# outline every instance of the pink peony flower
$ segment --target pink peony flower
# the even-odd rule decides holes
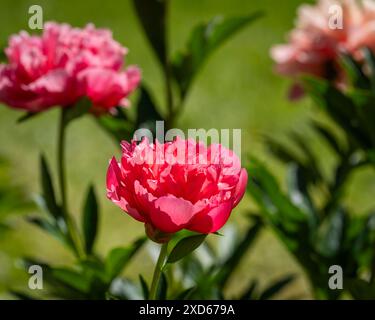
[[[150,144],[146,138],[139,144],[122,141],[122,156],[119,163],[114,157],[110,162],[107,174],[107,197],[136,220],[145,223],[147,233],[153,240],[164,242],[162,234],[171,234],[184,229],[206,234],[218,231],[227,221],[233,208],[239,203],[244,194],[247,182],[247,171],[241,167],[239,158],[231,151],[218,144],[207,147],[192,140],[183,140],[178,138],[172,142]]]
[[[127,50],[114,40],[110,31],[103,29],[96,29],[91,23],[82,29],[72,27],[67,24],[60,24],[49,22],[45,24],[42,36],[32,36],[23,31],[9,39],[9,45],[5,52],[10,63],[0,65],[0,101],[16,108],[24,109],[30,112],[38,112],[57,105],[65,107],[75,103],[79,98],[86,96],[91,99],[95,108],[101,110],[107,110],[118,105],[126,105],[126,97],[138,86],[140,79],[140,71],[135,67],[131,67],[126,70],[122,70],[123,63]]]
[[[276,63],[276,72],[293,78],[295,83],[290,92],[290,99],[298,98],[303,94],[297,80],[301,75],[306,74],[312,75],[334,81],[337,85],[342,86],[345,82],[345,78],[341,69],[339,61],[339,53],[346,52],[358,58],[359,52],[365,45],[375,50],[375,6],[374,2],[367,0],[358,1],[352,0],[319,0],[317,5],[303,5],[299,7],[297,20],[295,29],[290,32],[288,44],[278,45],[271,48],[271,56]],[[333,13],[330,9],[334,6],[340,6],[342,11],[342,28],[334,28],[330,27]]]

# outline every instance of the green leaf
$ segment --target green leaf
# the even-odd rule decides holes
[[[293,132],[293,133],[290,134],[291,138],[303,153],[306,159],[306,166],[311,169],[310,170],[312,174],[312,175],[316,176],[316,180],[320,180],[322,179],[318,164],[315,156],[311,149],[306,142],[304,138],[300,135]]]
[[[158,286],[156,294],[156,299],[159,300],[165,300],[167,299],[168,283],[167,278],[164,272],[162,272]]]
[[[221,265],[220,270],[217,275],[216,278],[219,284],[219,288],[224,288],[234,271],[244,258],[244,255],[250,247],[253,244],[263,225],[262,221],[259,217],[253,216],[254,222],[248,229],[246,233],[240,241],[236,245],[233,250],[231,255],[224,261],[219,265]]]
[[[143,128],[150,129],[154,134],[156,129],[155,126],[155,122],[158,120],[163,120],[163,117],[159,114],[153,101],[149,93],[144,86],[142,87],[140,97],[138,102],[137,111],[136,128]]]
[[[341,56],[342,64],[350,81],[354,87],[365,89],[368,89],[370,86],[369,80],[363,72],[361,64],[358,62],[351,56],[347,54],[342,54]]]
[[[52,268],[51,271],[51,276],[56,280],[62,283],[63,283],[69,287],[73,288],[78,291],[88,293],[90,288],[90,280],[82,276],[82,274],[76,271],[70,269],[64,268]]]
[[[48,286],[50,293],[53,297],[57,297],[65,299],[82,299],[87,298],[86,293],[78,289],[82,284],[74,284],[73,287],[71,282],[63,275],[67,274],[63,271],[53,271],[54,269],[49,265],[40,261],[30,258],[24,258],[20,260],[26,270],[28,270],[31,265],[38,265],[42,267],[43,271],[43,279]],[[63,268],[56,268],[59,269],[65,269]]]
[[[309,194],[308,187],[308,180],[303,169],[297,164],[294,163],[288,166],[287,177],[288,193],[292,203],[302,211],[308,214],[310,224],[312,228],[316,227],[319,221],[319,218],[315,209],[311,198]]]
[[[375,285],[360,279],[346,279],[345,281],[344,279],[345,287],[346,285],[349,289],[349,293],[350,292],[354,299],[363,300],[371,300],[375,299]]]
[[[131,259],[138,251],[144,243],[146,239],[142,238],[133,243],[133,244],[127,247],[123,248],[116,248],[111,250],[107,257],[105,261],[105,268],[107,276],[111,280],[120,274],[124,267],[129,263]]]
[[[255,300],[256,298],[256,291],[258,286],[258,282],[257,280],[253,280],[248,287],[243,293],[240,297],[239,300]]]
[[[183,98],[185,96],[194,78],[203,64],[212,52],[237,32],[242,29],[250,23],[262,16],[262,12],[256,12],[251,14],[243,16],[230,18],[216,17],[207,23],[202,24],[195,27],[191,35],[186,51],[177,55],[173,62],[173,71]]]
[[[258,299],[262,300],[266,300],[271,298],[282,290],[288,285],[295,279],[295,276],[293,275],[288,275],[278,280],[274,283],[265,289]]]
[[[64,121],[65,125],[87,113],[91,107],[92,103],[87,97],[83,97],[75,104],[71,106],[64,108]]]
[[[102,115],[99,117],[95,116],[95,119],[99,126],[103,129],[114,138],[115,142],[117,143],[122,140],[131,140],[133,136],[134,124],[130,122],[125,115],[121,108],[117,108],[117,113],[114,115]]]
[[[145,33],[162,65],[164,65],[166,61],[167,50],[166,49],[166,18],[167,14],[168,0],[133,0],[133,3]]]
[[[375,57],[371,49],[366,47],[366,48],[363,49],[364,59],[365,57],[366,64],[370,69],[370,79],[372,92],[375,93]]]
[[[17,119],[17,123],[22,123],[40,114],[40,112],[28,112],[26,113],[19,118]]]
[[[340,144],[340,143],[332,132],[328,129],[320,124],[314,121],[313,125],[314,129],[319,133],[321,137],[323,137],[330,147],[339,155],[343,155],[344,153],[343,147]]]
[[[369,148],[375,149],[375,110],[374,106],[375,102],[375,95],[368,91],[355,89],[347,94],[348,98],[352,101],[355,106],[355,112],[352,116],[358,124],[357,126],[359,130],[363,131],[363,134],[367,136],[369,141]]]
[[[320,227],[315,241],[316,249],[321,255],[330,258],[337,257],[340,252],[340,249],[343,243],[344,237],[344,232],[347,221],[347,218],[344,209],[337,209],[325,218]]]
[[[362,123],[358,117],[359,114],[363,119],[363,115],[357,113],[362,111],[356,106],[355,101],[359,101],[362,106],[365,105],[364,95],[359,94],[359,91],[356,91],[356,97],[350,97],[339,91],[334,85],[329,83],[328,81],[311,77],[304,77],[303,81],[305,90],[309,93],[316,103],[320,107],[340,126],[349,137],[351,139],[355,141],[361,146],[366,149],[373,148],[372,136],[369,132],[365,132],[368,125],[368,122]],[[374,112],[370,118],[373,119]]]
[[[191,287],[189,288],[184,290],[177,295],[174,300],[189,300],[196,290],[196,287]]]
[[[183,258],[192,252],[202,244],[202,243],[205,239],[207,235],[206,234],[202,234],[200,235],[196,235],[184,238],[178,242],[169,255],[167,261],[167,263],[174,263]]]
[[[149,299],[149,289],[147,283],[141,274],[140,276],[139,274],[139,278],[143,294],[144,299],[147,300]]]
[[[293,224],[306,221],[306,214],[298,208],[282,193],[276,180],[268,171],[268,170],[254,159],[248,170],[251,180],[248,186],[249,193],[255,192],[259,189],[261,198],[255,197],[268,214],[268,217],[275,222],[289,221]],[[279,216],[275,214],[279,212]]]
[[[43,230],[51,235],[65,245],[68,245],[70,248],[72,245],[72,243],[63,231],[59,228],[57,224],[53,224],[51,223],[47,220],[42,218],[36,217],[27,217],[27,221],[37,226]],[[63,223],[60,219],[59,222]]]
[[[272,226],[274,230],[290,251],[295,254],[301,255],[305,258],[307,249],[310,245],[311,229],[309,214],[303,211],[292,203],[288,197],[281,191],[275,178],[268,172],[264,166],[254,159],[248,168],[249,178],[247,189],[254,199],[258,204],[268,223]]]
[[[302,163],[301,159],[286,147],[271,137],[265,136],[264,138],[266,147],[270,153],[281,161],[285,163],[289,163],[294,162],[298,163],[302,165]]]
[[[98,205],[95,193],[94,187],[90,186],[88,191],[84,208],[83,212],[83,218],[82,225],[85,242],[85,249],[88,254],[91,254],[95,240],[97,232],[99,215],[98,209]]]
[[[41,181],[43,198],[44,198],[46,206],[49,212],[52,216],[56,218],[61,217],[62,213],[58,204],[57,203],[54,191],[52,180],[46,159],[42,154],[40,160],[40,165]]]
[[[10,290],[9,289],[9,293],[16,297],[17,299],[22,300],[37,300],[37,299],[25,293],[21,292],[17,290],[12,290],[14,289]]]

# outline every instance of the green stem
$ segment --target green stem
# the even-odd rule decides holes
[[[58,178],[61,197],[61,207],[63,216],[66,223],[68,232],[72,242],[76,254],[79,258],[83,258],[85,255],[83,250],[81,244],[78,232],[76,227],[68,212],[67,205],[67,192],[65,174],[65,140],[66,130],[67,124],[65,120],[65,109],[62,107],[59,126],[57,150],[58,172]]]
[[[158,260],[157,261],[154,271],[150,292],[150,297],[149,295],[150,300],[156,300],[156,295],[159,282],[161,274],[167,255],[168,251],[167,252],[168,246],[168,241],[161,246],[161,247]]]

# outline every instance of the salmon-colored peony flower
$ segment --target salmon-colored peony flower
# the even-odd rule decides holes
[[[290,33],[288,44],[278,45],[271,48],[271,56],[276,63],[276,72],[291,77],[296,81],[290,92],[290,99],[299,98],[303,93],[298,83],[299,76],[306,74],[312,75],[334,81],[337,85],[342,85],[346,82],[339,61],[339,53],[348,53],[359,59],[361,49],[366,46],[375,50],[375,3],[371,0],[319,0],[316,5],[303,5],[299,7],[296,26]],[[342,19],[342,28],[334,24],[334,8],[341,7]]]
[[[152,239],[157,234],[161,235],[174,233],[184,229],[206,234],[215,232],[225,224],[229,217],[233,208],[238,204],[244,194],[247,182],[247,171],[243,169],[237,156],[231,151],[218,144],[214,144],[208,147],[192,140],[183,140],[178,138],[174,141],[161,144],[156,141],[154,145],[144,138],[140,144],[122,142],[122,157],[118,163],[114,157],[110,162],[107,174],[107,196],[113,202],[135,219],[146,224],[146,232]]]
[[[127,50],[114,40],[110,31],[105,29],[96,29],[91,23],[82,29],[72,27],[67,24],[60,24],[49,22],[45,24],[42,36],[32,36],[24,31],[12,36],[9,41],[9,46],[4,50],[10,63],[0,65],[0,101],[12,107],[26,110],[30,112],[38,112],[53,106],[69,106],[85,95],[90,98],[95,108],[102,110],[107,110],[119,105],[126,105],[126,96],[136,88],[140,80],[140,71],[135,67],[131,67],[127,70],[122,70],[123,63]]]

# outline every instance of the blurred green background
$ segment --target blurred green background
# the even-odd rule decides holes
[[[309,119],[316,118],[329,122],[308,99],[293,104],[286,99],[287,88],[290,82],[273,73],[269,50],[273,44],[283,42],[287,31],[293,26],[296,9],[302,1],[294,0],[277,1],[273,0],[172,0],[169,18],[169,29],[170,53],[184,48],[190,32],[195,25],[216,15],[235,16],[261,9],[265,12],[265,16],[239,33],[213,54],[197,78],[188,98],[184,113],[179,122],[180,128],[242,128],[242,156],[250,154],[264,160],[281,181],[284,175],[283,166],[268,155],[261,138],[263,133],[286,140],[286,134],[292,130],[302,132],[319,153],[322,167],[329,168],[335,160],[324,145],[309,130]],[[99,0],[81,1],[66,0],[62,1],[52,0],[44,1],[2,0],[0,15],[0,44],[6,44],[9,35],[27,27],[29,5],[40,4],[44,11],[44,21],[53,20],[81,27],[89,22],[113,30],[114,38],[128,48],[127,64],[136,64],[141,67],[144,81],[151,90],[159,106],[164,104],[164,91],[162,74],[156,59],[142,31],[130,1]],[[97,250],[104,255],[111,247],[123,245],[143,234],[143,225],[132,220],[105,198],[105,176],[109,158],[119,154],[119,148],[107,134],[100,129],[90,116],[73,123],[69,130],[67,140],[68,192],[71,210],[78,218],[87,185],[91,182],[95,184],[101,207],[100,231]],[[1,176],[1,183],[20,185],[30,197],[39,192],[39,176],[38,167],[39,153],[43,150],[55,171],[55,145],[58,115],[56,110],[52,110],[22,124],[15,123],[22,113],[0,105],[0,154],[9,164],[9,182]],[[1,208],[0,217],[6,215],[14,231],[7,233],[0,238],[0,298],[10,298],[4,291],[10,287],[21,289],[27,287],[27,279],[23,271],[17,268],[17,256],[34,256],[49,263],[63,265],[73,262],[73,256],[55,240],[35,227],[26,223],[22,217],[26,210],[9,211]],[[235,292],[243,288],[249,279],[256,278],[265,284],[287,273],[298,274],[298,279],[285,289],[279,298],[311,298],[310,290],[301,269],[269,230],[264,230],[231,282],[229,290]],[[369,170],[362,170],[355,175],[347,191],[347,204],[360,214],[370,207],[375,188],[374,174]],[[152,263],[146,250],[144,249],[124,272],[134,278],[141,272],[149,280]],[[238,208],[234,211],[230,221],[242,225],[246,211],[254,205],[247,195]],[[26,212],[37,212],[36,208]]]

